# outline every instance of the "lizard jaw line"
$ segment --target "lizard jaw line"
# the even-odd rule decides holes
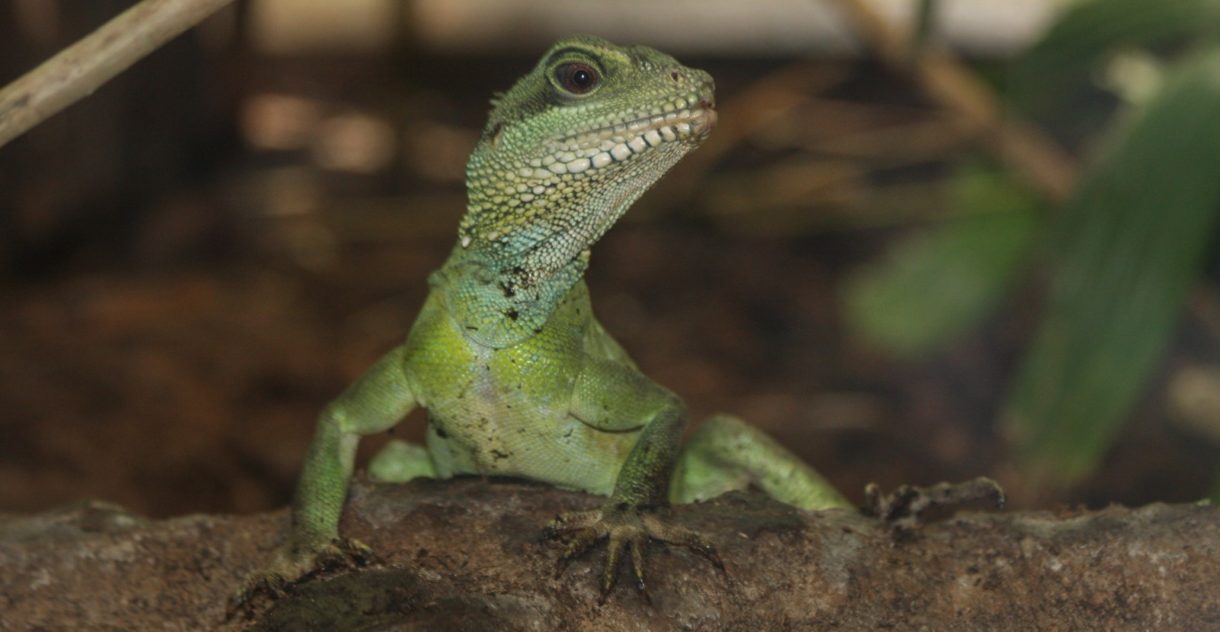
[[[556,143],[551,154],[529,161],[529,168],[522,168],[522,175],[538,179],[549,179],[565,173],[579,174],[587,170],[600,168],[627,160],[650,149],[676,142],[699,143],[715,125],[718,117],[714,109],[707,107],[697,107],[639,119],[570,136]]]
[[[705,131],[702,126],[709,123],[714,126],[716,118],[715,110],[710,107],[702,106],[673,110],[580,132],[563,137],[556,142],[556,146],[571,148],[572,145],[584,147],[609,139],[619,142],[643,134],[650,130],[657,130],[682,124],[701,126],[699,131]]]

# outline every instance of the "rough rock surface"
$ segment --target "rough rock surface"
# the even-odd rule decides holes
[[[602,605],[596,587],[597,555],[575,562],[561,577],[555,577],[555,551],[540,538],[542,525],[561,510],[594,506],[599,499],[522,482],[461,479],[445,482],[421,481],[399,486],[355,484],[344,519],[343,532],[371,546],[383,558],[379,564],[318,577],[296,586],[271,604],[265,600],[251,618],[226,618],[226,601],[274,546],[287,517],[284,512],[250,516],[195,515],[150,523],[98,502],[34,516],[0,516],[0,629],[189,630],[210,629],[579,630],[1058,629],[1220,629],[1220,509],[1204,504],[1061,513],[968,513],[930,524],[902,538],[877,521],[845,510],[806,514],[754,494],[734,494],[706,503],[671,509],[674,521],[707,534],[728,568],[723,575],[698,554],[653,544],[648,560],[650,604],[625,580]]]

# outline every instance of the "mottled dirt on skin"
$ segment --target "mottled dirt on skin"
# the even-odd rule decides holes
[[[284,512],[245,517],[195,516],[146,523],[106,506],[78,507],[52,514],[0,520],[0,603],[4,629],[83,627],[94,629],[394,629],[398,630],[671,629],[983,629],[1208,629],[1220,624],[1220,563],[1220,511],[1211,506],[1153,505],[1137,510],[1115,507],[1092,513],[965,513],[898,539],[878,522],[844,510],[809,515],[753,494],[734,494],[709,503],[671,509],[672,520],[703,532],[716,545],[728,571],[722,574],[689,550],[652,545],[649,560],[651,606],[625,582],[600,606],[596,586],[597,554],[575,562],[561,577],[554,577],[555,551],[541,539],[542,525],[560,511],[594,506],[599,499],[516,481],[462,479],[446,482],[423,481],[401,486],[355,485],[343,525],[345,533],[372,546],[384,563],[321,577],[294,587],[274,603],[260,602],[255,618],[225,622],[226,600],[276,542]]]

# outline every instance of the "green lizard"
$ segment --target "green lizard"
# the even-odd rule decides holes
[[[289,538],[264,576],[281,582],[299,578],[327,558],[351,554],[360,547],[340,537],[337,529],[360,436],[388,430],[418,405],[428,410],[426,447],[394,442],[369,464],[372,478],[399,482],[418,476],[445,478],[460,474],[509,474],[609,497],[599,510],[562,514],[549,528],[564,544],[563,561],[608,540],[601,586],[603,595],[613,587],[623,553],[630,555],[637,586],[644,588],[643,551],[649,539],[685,545],[715,557],[697,535],[666,524],[654,511],[667,503],[693,502],[752,485],[781,501],[806,509],[847,506],[841,496],[810,468],[759,431],[730,416],[717,416],[703,423],[684,447],[680,442],[688,418],[683,400],[644,375],[594,317],[583,276],[592,246],[646,189],[706,138],[716,122],[712,77],[648,47],[619,47],[599,38],[580,36],[558,41],[532,70],[497,100],[467,166],[468,207],[453,254],[430,278],[431,291],[404,344],[391,351],[323,411],[299,481]]]

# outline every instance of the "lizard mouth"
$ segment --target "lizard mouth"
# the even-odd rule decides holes
[[[565,173],[581,173],[590,169],[599,169],[614,163],[626,161],[651,149],[672,143],[695,145],[703,141],[717,122],[717,114],[710,100],[702,99],[694,106],[597,128],[557,140],[548,156],[530,161],[534,177],[543,178]]]
[[[696,133],[705,135],[711,131],[715,126],[718,120],[718,115],[712,104],[705,104],[698,111],[702,116],[696,118],[696,122],[692,123],[693,126],[698,126],[694,130]]]
[[[716,113],[712,104],[707,100],[701,100],[696,106],[643,117],[588,131],[562,139],[561,144],[574,143],[583,147],[600,143],[596,141],[610,140],[616,143],[627,142],[650,131],[655,131],[662,136],[662,142],[671,142],[680,138],[686,139],[694,134],[707,133],[716,123]],[[649,145],[658,145],[655,141]]]

